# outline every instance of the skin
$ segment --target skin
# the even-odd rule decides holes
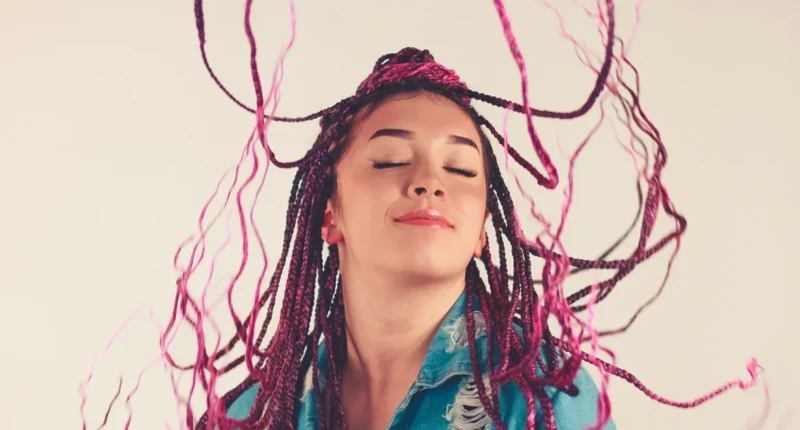
[[[485,243],[486,199],[487,195],[483,150],[477,127],[468,114],[449,100],[427,93],[396,95],[368,114],[358,118],[347,149],[337,165],[337,190],[328,204],[321,234],[326,243],[338,245],[343,283],[347,336],[347,362],[343,375],[341,397],[349,429],[383,429],[388,425],[395,410],[415,380],[431,342],[442,320],[465,288],[465,269],[472,258],[479,256]],[[400,223],[395,220],[410,211],[436,209],[447,218],[452,227],[438,228]],[[389,168],[376,168],[375,163],[403,163]]]

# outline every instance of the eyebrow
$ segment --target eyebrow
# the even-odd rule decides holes
[[[379,137],[387,136],[410,140],[414,139],[415,133],[411,131],[402,129],[395,129],[387,128],[378,130],[367,140],[370,141]],[[470,146],[479,151],[477,144],[472,139],[457,135],[448,135],[448,143]]]

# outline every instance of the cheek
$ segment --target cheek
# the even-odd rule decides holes
[[[383,222],[390,205],[396,198],[396,184],[383,178],[367,177],[350,177],[340,182],[339,194],[341,202],[341,215],[345,226],[368,229],[370,225]]]
[[[486,201],[487,197],[485,187],[482,186],[478,187],[473,186],[461,189],[454,199],[459,211],[462,215],[465,226],[471,230],[479,231],[484,224],[486,209]]]

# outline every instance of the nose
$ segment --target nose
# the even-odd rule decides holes
[[[428,188],[423,186],[419,186],[415,187],[413,191],[414,191],[415,195],[420,196],[424,196],[429,193],[428,192]],[[438,188],[433,188],[433,190],[432,194],[436,197],[444,197],[444,192],[442,189]]]
[[[436,170],[433,166],[428,166],[425,168],[420,168],[412,180],[410,186],[412,197],[433,197],[442,198],[446,197],[445,187],[442,181],[438,176]]]

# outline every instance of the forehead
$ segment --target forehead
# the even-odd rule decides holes
[[[418,93],[414,94],[401,94],[390,97],[374,109],[362,120],[355,134],[359,135],[370,134],[381,128],[396,128],[409,130],[416,133],[435,134],[449,134],[460,135],[478,141],[478,132],[474,121],[466,111],[451,100],[439,95],[428,93]]]

